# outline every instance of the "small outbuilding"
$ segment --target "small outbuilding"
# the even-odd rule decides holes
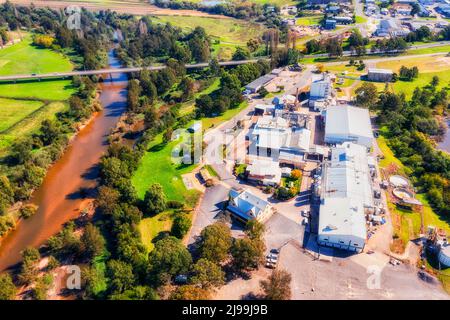
[[[391,82],[393,78],[393,71],[388,69],[369,68],[367,76],[368,81],[381,82]]]

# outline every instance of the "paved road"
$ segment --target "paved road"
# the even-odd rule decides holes
[[[160,66],[138,67],[127,67],[112,69],[111,68],[105,69],[95,70],[79,71],[63,72],[59,72],[40,74],[25,74],[2,76],[0,77],[0,81],[31,80],[53,79],[60,78],[66,78],[76,76],[102,75],[106,74],[127,73],[139,72],[143,70],[157,71],[166,68],[165,64]],[[232,66],[257,62],[259,59],[248,59],[250,60],[231,61],[219,62],[219,65],[224,66]],[[209,63],[205,63],[187,64],[184,66],[188,69],[204,68],[209,66]]]
[[[418,45],[413,45],[408,48],[408,50],[424,49],[445,46],[450,45],[450,41],[440,41],[440,42]],[[368,51],[365,55],[375,55],[386,54],[390,54],[401,53],[399,52],[372,52]],[[330,56],[326,53],[322,54],[307,55],[303,56],[306,58],[315,58],[326,57]],[[343,51],[343,56],[346,57],[352,56],[356,56],[352,51],[346,50],[347,51]]]

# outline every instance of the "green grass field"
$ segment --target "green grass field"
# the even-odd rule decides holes
[[[306,26],[319,25],[319,24],[323,17],[323,15],[317,15],[315,16],[308,16],[297,18],[296,23],[298,25],[302,26]]]
[[[22,74],[39,73],[44,73],[71,71],[73,67],[69,59],[58,53],[47,49],[40,49],[31,45],[31,36],[26,36],[23,41],[7,48],[0,50],[0,75]]]
[[[50,81],[34,82],[18,82],[15,84],[10,83],[6,84],[0,83],[0,97],[15,98],[26,98],[39,100],[58,101],[66,100],[75,92],[75,88],[73,88],[71,80],[59,80],[55,81],[51,80]]]
[[[204,129],[207,129],[216,126],[221,123],[229,120],[239,113],[241,111],[247,107],[248,105],[247,101],[242,102],[237,108],[227,110],[221,115],[217,117],[207,118],[203,118],[202,121],[202,125]]]
[[[2,133],[34,112],[44,105],[38,101],[24,101],[0,98],[0,106],[2,106],[0,109],[0,133]]]
[[[356,16],[355,19],[355,23],[358,24],[362,24],[367,22],[367,18],[360,16]]]
[[[440,84],[439,88],[449,85],[450,81],[450,74],[449,70],[445,71],[428,73],[421,73],[418,78],[411,82],[405,81],[398,81],[393,84],[394,91],[398,93],[404,92],[407,98],[411,97],[416,87],[422,87],[430,83],[434,75],[440,77]]]
[[[225,44],[231,44],[237,46],[244,46],[249,39],[255,38],[259,38],[266,28],[259,24],[231,18],[227,19],[220,19],[205,17],[179,16],[156,16],[155,20],[163,22],[170,22],[172,25],[180,27],[184,29],[193,29],[198,26],[203,27],[209,35]]]
[[[33,112],[28,115],[21,118],[16,116],[15,118],[16,122],[6,130],[0,133],[0,155],[3,155],[9,145],[16,140],[36,132],[39,128],[43,120],[50,119],[54,119],[57,113],[64,111],[68,109],[67,103],[61,102],[53,102],[47,105],[42,106],[42,102],[38,101],[31,101],[31,103],[37,103],[43,107],[39,107]],[[9,100],[9,101],[13,101],[17,103],[30,103],[30,101]],[[0,104],[0,114],[2,113],[4,105]]]
[[[183,165],[172,163],[171,155],[173,148],[181,141],[174,141],[164,144],[162,140],[162,134],[160,134],[151,143],[148,150],[143,157],[140,165],[132,177],[132,182],[140,198],[143,198],[150,185],[154,183],[158,183],[161,184],[167,197],[169,200],[186,201],[186,194],[189,193],[184,184],[181,176],[193,170],[196,166],[195,164],[189,165]]]
[[[67,109],[67,104],[63,102],[68,99],[75,91],[71,84],[71,80],[39,81],[38,82],[26,81],[14,83],[0,83],[0,155],[4,155],[9,145],[14,141],[37,131],[43,120],[54,118],[57,113]],[[61,54],[48,49],[39,49],[31,45],[31,35],[27,34],[23,41],[4,49],[0,49],[0,75],[43,73],[62,71],[71,71],[73,67],[69,59]]]
[[[153,239],[158,236],[159,232],[167,232],[171,229],[173,221],[170,212],[164,212],[155,216],[142,219],[138,227],[141,237],[142,242],[146,248],[149,253],[154,248]]]

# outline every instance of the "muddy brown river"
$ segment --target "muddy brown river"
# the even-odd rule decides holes
[[[438,144],[438,148],[441,150],[445,151],[448,153],[450,153],[450,118],[448,119],[447,120],[447,131],[444,137],[443,141]]]
[[[83,201],[78,195],[80,188],[92,188],[96,186],[98,172],[97,165],[101,156],[107,148],[107,137],[116,124],[119,118],[126,109],[127,93],[127,76],[123,74],[115,74],[110,80],[109,76],[101,85],[101,93],[100,98],[103,108],[75,137],[60,160],[55,163],[49,170],[41,187],[35,191],[31,200],[38,208],[37,213],[29,219],[21,221],[15,230],[4,239],[0,245],[0,271],[20,262],[20,252],[28,246],[38,247],[44,243],[47,239],[61,230],[63,224],[80,215],[80,207]],[[111,51],[109,55],[109,63],[112,68],[119,68],[120,64]]]

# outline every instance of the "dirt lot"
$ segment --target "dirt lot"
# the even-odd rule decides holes
[[[156,6],[144,3],[137,3],[114,1],[101,3],[103,2],[96,3],[79,1],[58,1],[50,0],[46,1],[42,0],[11,0],[10,2],[21,5],[28,6],[32,3],[37,7],[49,7],[55,9],[62,9],[71,6],[80,6],[92,11],[107,10],[107,9],[121,13],[126,13],[136,15],[169,15],[192,16],[199,16],[212,17],[222,19],[228,19],[228,17],[220,15],[212,15],[207,13],[194,10],[174,10],[156,7]],[[6,0],[0,0],[0,4],[6,2]]]

